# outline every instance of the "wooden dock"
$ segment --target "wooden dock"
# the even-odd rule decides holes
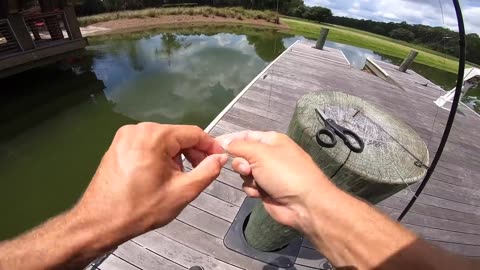
[[[432,155],[437,148],[449,113],[438,108],[432,103],[444,92],[440,88],[412,71],[401,73],[393,65],[377,61],[377,65],[388,72],[391,78],[401,84],[402,88],[369,73],[351,68],[341,51],[329,48],[322,51],[311,48],[314,43],[298,42],[289,48],[245,88],[237,97],[212,123],[206,130],[213,136],[248,129],[254,130],[286,132],[298,98],[313,91],[336,90],[355,95],[367,100],[395,115],[413,128],[426,142]],[[241,189],[242,181],[232,170],[229,163],[214,183],[204,192],[173,222],[165,227],[136,238],[121,246],[98,267],[103,270],[116,269],[186,269],[198,264],[206,269],[279,269],[231,251],[225,247],[223,240],[245,197]],[[434,244],[467,256],[480,257],[480,159],[480,118],[472,111],[461,105],[462,113],[458,114],[451,137],[437,169],[427,187],[403,222],[405,226],[415,231]],[[306,270],[311,269],[323,269],[326,260],[305,240],[294,266],[288,269]],[[407,188],[377,205],[378,209],[395,218],[400,214],[413,194]]]

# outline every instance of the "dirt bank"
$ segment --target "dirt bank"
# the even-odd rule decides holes
[[[154,28],[170,28],[190,26],[209,25],[219,25],[233,24],[250,25],[255,27],[288,29],[288,26],[284,24],[277,24],[265,21],[266,20],[244,19],[240,20],[235,18],[195,16],[181,15],[172,15],[167,16],[139,19],[141,18],[123,19],[96,23],[82,28],[82,33],[86,36],[92,36],[106,34],[149,29]]]

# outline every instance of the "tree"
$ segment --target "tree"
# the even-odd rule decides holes
[[[168,59],[168,66],[171,66],[172,55],[183,47],[181,41],[178,40],[176,35],[171,33],[164,33],[161,38],[163,46],[163,49],[160,51],[155,51],[158,53],[166,55]]]
[[[77,8],[77,11],[79,15],[88,15],[100,13],[105,11],[105,8],[103,4],[100,0],[85,0],[82,5]]]
[[[303,15],[304,18],[312,20],[319,22],[324,22],[333,15],[332,11],[330,9],[318,6],[313,6],[315,7],[311,7],[307,8],[307,10]]]
[[[415,34],[412,32],[406,29],[402,28],[398,28],[393,30],[388,34],[392,37],[392,38],[409,42],[414,40],[415,38]]]
[[[300,18],[303,18],[303,14],[305,14],[308,8],[304,5],[300,6],[293,7],[288,11],[287,15]]]
[[[255,34],[247,35],[247,39],[250,45],[254,45],[257,55],[265,61],[270,62],[277,58],[280,54],[282,52],[286,49],[284,45],[283,40],[286,36],[286,35],[278,33],[275,31],[271,31],[263,34]]]

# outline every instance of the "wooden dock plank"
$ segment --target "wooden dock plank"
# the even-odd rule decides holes
[[[316,269],[318,269],[324,266],[324,265],[328,265],[328,260],[322,255],[315,250],[310,248],[304,247],[303,246],[300,250],[299,254],[295,263],[296,265],[300,265],[310,267]]]
[[[198,229],[210,234],[219,238],[223,238],[226,234],[231,223],[217,217],[209,213],[192,206],[188,206],[179,216],[177,219],[187,224],[190,224]]]
[[[254,130],[286,132],[298,99],[305,94],[318,91],[338,90],[361,97],[395,115],[413,128],[427,143],[432,155],[437,148],[449,113],[438,108],[432,103],[444,91],[415,72],[400,74],[392,64],[377,62],[402,84],[402,89],[373,75],[350,67],[341,51],[336,49],[314,50],[312,42],[299,42],[294,45],[257,77],[225,111],[209,131],[212,137],[248,129]],[[243,181],[231,168],[231,158],[214,182],[173,222],[167,226],[138,238],[120,247],[101,269],[154,269],[183,269],[197,263],[208,269],[279,269],[229,250],[223,245],[223,239],[240,206],[245,198],[242,188]],[[473,257],[480,257],[480,147],[480,117],[466,109],[464,115],[459,114],[455,123],[445,152],[429,184],[403,223],[432,243],[457,253]],[[305,240],[293,270],[321,269],[327,261],[312,247],[309,241]],[[402,191],[380,203],[376,208],[395,219],[410,200],[412,192]],[[411,186],[412,191],[416,191],[417,184]],[[191,164],[186,164],[187,169],[191,169]],[[429,83],[426,87],[421,83]]]
[[[104,261],[98,269],[105,270],[135,270],[142,269],[137,267],[114,255],[111,255]]]
[[[191,204],[193,206],[210,213],[229,222],[233,221],[238,211],[239,207],[225,201],[223,201],[209,194],[205,193],[201,193]]]
[[[238,268],[225,262],[218,260],[213,257],[190,248],[189,245],[184,245],[179,243],[156,232],[151,232],[133,239],[137,243],[138,243],[146,248],[187,268],[197,265],[200,265],[207,269],[218,270],[237,270]],[[170,269],[166,267],[163,269]]]
[[[223,243],[223,239],[217,238],[213,236],[179,221],[175,221],[160,229],[156,230],[157,232],[170,238],[182,244],[190,247],[202,253],[210,255],[219,260],[223,261],[240,268],[256,270],[273,269],[279,269],[275,267],[270,267],[264,263],[255,260],[232,251],[226,248]]]
[[[137,243],[133,241],[129,241],[118,247],[114,254],[117,257],[121,257],[122,259],[127,261],[131,264],[141,269],[148,270],[157,270],[160,266],[162,269],[179,270],[185,270],[186,268],[179,265],[170,260],[163,257],[144,246],[142,246]],[[111,258],[109,257],[107,260]]]

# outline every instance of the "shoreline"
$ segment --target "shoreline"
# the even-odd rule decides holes
[[[249,26],[257,28],[266,28],[284,30],[292,30],[284,23],[277,24],[258,19],[243,19],[219,17],[206,17],[199,15],[195,15],[191,16],[187,15],[169,15],[167,16],[148,18],[142,18],[120,19],[95,23],[81,28],[82,34],[85,37],[131,32],[160,28],[176,28],[196,26],[221,25],[240,25]]]

